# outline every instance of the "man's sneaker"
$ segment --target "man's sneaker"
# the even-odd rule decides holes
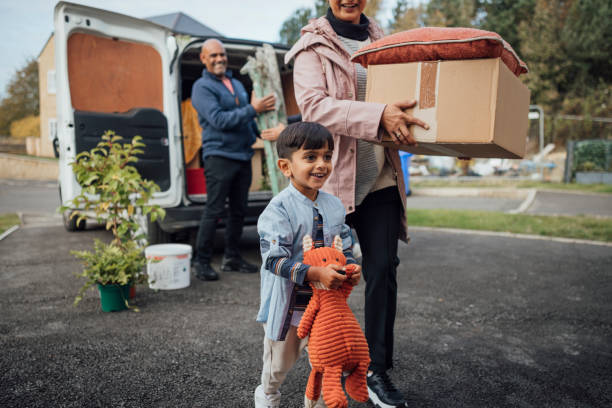
[[[259,271],[259,268],[255,265],[249,263],[240,256],[230,258],[226,258],[224,255],[222,262],[221,270],[225,272],[232,271],[244,273],[255,273]]]
[[[395,408],[407,406],[404,398],[394,385],[386,372],[381,373],[373,373],[367,376],[367,386],[370,400],[376,407],[383,408]]]
[[[195,275],[198,279],[203,280],[211,281],[220,279],[217,273],[209,263],[203,263],[195,262],[194,265],[195,271]]]

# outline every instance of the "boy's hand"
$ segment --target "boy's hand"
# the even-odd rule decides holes
[[[361,266],[357,264],[350,264],[345,266],[345,270],[350,284],[354,286],[358,285],[361,275]]]
[[[320,281],[323,285],[329,289],[338,289],[347,278],[347,276],[339,273],[336,271],[342,271],[344,268],[338,265],[332,264],[324,267],[311,266],[308,271],[307,276],[308,280],[313,281]]]

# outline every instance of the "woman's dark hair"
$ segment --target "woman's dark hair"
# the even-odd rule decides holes
[[[334,145],[333,138],[330,132],[323,126],[317,123],[311,122],[299,122],[288,125],[280,134],[277,140],[276,145],[279,158],[289,159],[292,153],[302,148],[308,150],[323,148],[326,144],[329,150],[334,150]]]

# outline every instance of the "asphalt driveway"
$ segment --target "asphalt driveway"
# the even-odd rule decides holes
[[[612,247],[422,230],[414,230],[411,245],[400,245],[399,300],[396,333],[396,359],[392,377],[417,407],[611,407],[612,401]],[[253,320],[258,307],[259,276],[225,273],[218,282],[203,282],[193,279],[189,289],[156,292],[144,287],[138,289],[136,300],[141,312],[103,313],[93,290],[76,309],[71,303],[81,283],[72,275],[80,268],[68,250],[90,248],[93,238],[109,239],[102,229],[69,234],[60,225],[22,227],[0,243],[0,407],[109,407],[252,407],[252,393],[258,381],[262,348],[262,328]],[[283,385],[283,407],[300,407],[309,369],[306,359],[302,359]],[[246,257],[257,261],[257,237],[251,227],[242,242]],[[362,322],[363,283],[352,294],[350,304]]]
[[[578,215],[592,215],[602,217],[612,217],[612,194],[606,194],[567,192],[539,190],[533,202],[526,212],[529,214],[550,215],[567,215],[571,216]]]

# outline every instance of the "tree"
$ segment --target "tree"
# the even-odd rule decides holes
[[[315,12],[315,17],[319,17],[325,15],[329,6],[329,5],[327,0],[315,0],[315,6],[314,4]]]
[[[393,33],[404,31],[422,26],[423,24],[423,19],[424,9],[422,5],[412,6],[409,7],[407,0],[398,0],[392,11],[392,18],[389,22],[388,27],[390,32]]]
[[[537,0],[533,18],[521,24],[520,35],[522,44],[521,53],[530,67],[531,72],[525,79],[532,92],[532,99],[538,103],[550,106],[553,111],[558,111],[562,100],[560,96],[567,87],[568,80],[566,76],[567,68],[572,62],[568,60],[564,48],[559,39],[572,1],[554,0]]]
[[[368,0],[368,2],[363,12],[364,14],[370,18],[377,20],[377,16],[380,10],[380,8],[382,4],[382,0]]]
[[[392,11],[392,20],[389,21],[388,26],[390,31],[394,32],[398,31],[397,28],[399,22],[405,13],[408,7],[407,0],[397,0],[396,4]]]
[[[521,54],[530,68],[530,73],[524,78],[532,93],[532,102],[543,106],[549,115],[571,115],[582,116],[587,120],[579,121],[553,120],[547,129],[548,137],[560,143],[568,138],[578,139],[610,136],[610,125],[599,125],[590,121],[588,117],[597,116],[612,117],[612,80],[609,66],[610,42],[605,39],[611,36],[612,8],[607,0],[536,0],[533,19],[520,25],[519,35],[521,42]]]
[[[10,131],[10,124],[14,121],[25,117],[39,114],[38,64],[36,60],[32,58],[27,60],[25,66],[15,72],[8,85],[6,91],[6,97],[0,101],[0,135],[8,135]]]
[[[536,0],[486,0],[481,2],[478,13],[480,17],[479,25],[482,29],[495,32],[500,35],[517,51],[521,49],[521,40],[519,34],[521,22],[528,25],[533,16]]]
[[[430,0],[425,8],[425,24],[429,26],[448,27],[472,27],[476,22],[477,10],[477,0]]]
[[[572,2],[566,21],[562,29],[559,40],[568,55],[574,63],[569,74],[574,80],[570,90],[579,93],[581,89],[592,89],[598,86],[601,81],[610,84],[612,80],[612,70],[609,65],[612,53],[612,4],[609,0],[584,0]]]
[[[293,15],[283,22],[279,34],[281,43],[291,46],[298,40],[300,36],[301,28],[304,27],[313,16],[313,10],[306,8],[301,8],[294,11]]]
[[[15,120],[11,123],[10,128],[10,137],[15,138],[24,139],[28,137],[40,137],[40,116],[35,116],[31,115],[20,119]]]
[[[303,27],[308,24],[309,20],[315,18],[325,15],[327,11],[328,5],[327,0],[315,0],[314,9],[310,8],[300,8],[294,11],[294,12],[288,19],[284,21],[279,32],[280,42],[290,46],[294,44],[300,38],[302,26]]]

